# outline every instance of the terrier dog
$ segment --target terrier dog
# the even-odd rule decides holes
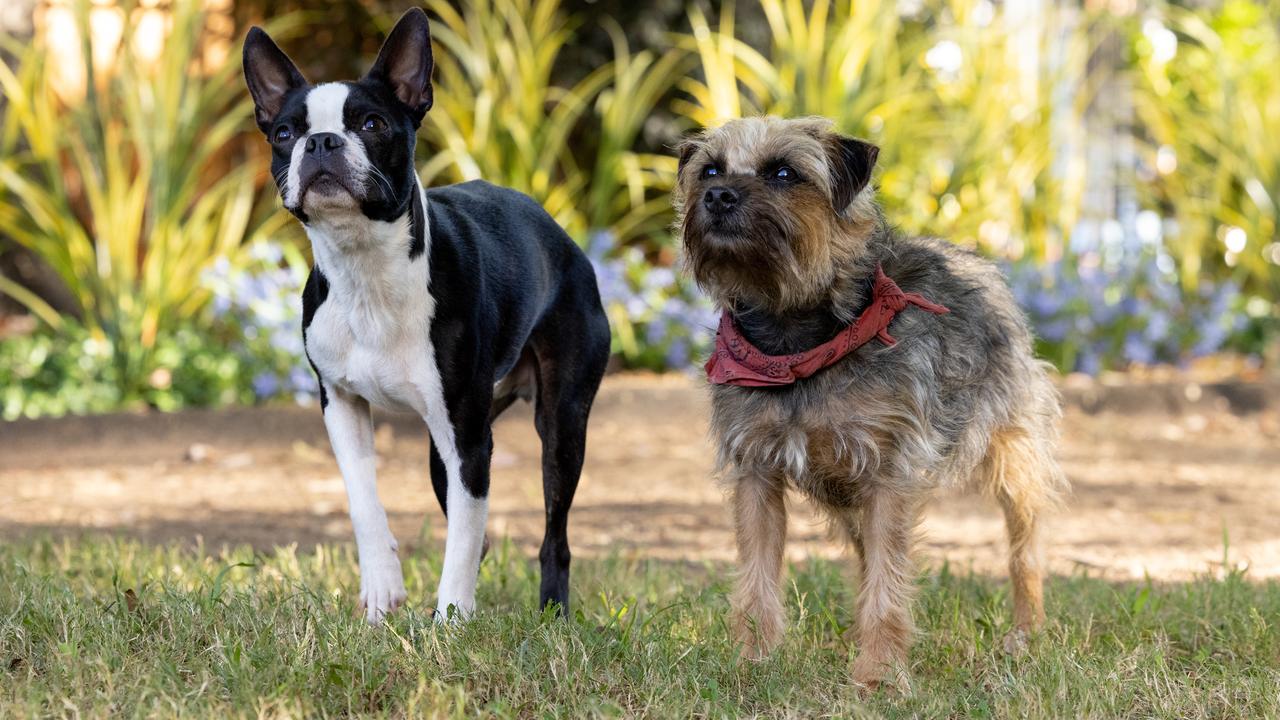
[[[1057,502],[1065,482],[1053,456],[1060,403],[1045,364],[1034,359],[1031,331],[997,268],[974,254],[941,240],[905,237],[888,225],[877,206],[870,182],[878,148],[834,132],[830,122],[819,118],[785,120],[771,117],[736,120],[688,139],[680,146],[678,183],[674,196],[686,267],[723,310],[713,354],[707,364],[712,400],[711,434],[718,447],[718,471],[730,494],[739,558],[732,626],[748,657],[763,658],[780,642],[786,624],[780,586],[786,528],[785,490],[795,487],[825,511],[837,532],[853,544],[862,566],[852,680],[869,689],[886,682],[906,686],[914,576],[910,555],[922,505],[938,489],[966,485],[991,493],[1003,509],[1008,527],[1015,627],[1005,644],[1016,648],[1044,619],[1039,529],[1043,513]]]
[[[492,447],[491,421],[518,397],[536,399],[535,423],[542,440],[546,529],[541,551],[541,602],[567,610],[570,556],[566,523],[584,459],[588,414],[610,354],[610,333],[590,261],[533,198],[477,181],[424,191],[414,166],[416,132],[433,102],[431,42],[426,14],[415,8],[399,19],[369,72],[359,81],[311,85],[262,29],[252,28],[244,44],[244,70],[258,125],[272,146],[272,171],[286,208],[304,224],[316,261],[302,295],[304,348],[320,382],[320,402],[331,443],[347,489],[361,572],[360,602],[372,624],[397,607],[406,597],[396,543],[376,491],[374,440],[369,403],[418,414],[430,431],[430,481],[449,522],[436,618],[473,612],[478,568],[484,549]]]

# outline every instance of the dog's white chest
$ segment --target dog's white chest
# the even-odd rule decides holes
[[[331,295],[318,309],[307,332],[307,350],[325,381],[364,398],[374,404],[393,409],[412,411],[420,415],[426,412],[424,390],[436,371],[429,335],[430,318],[408,308],[400,308],[408,317],[369,318],[368,312]],[[397,309],[388,308],[386,312],[395,313]]]
[[[381,406],[424,415],[434,410],[440,382],[430,334],[435,305],[429,290],[429,272],[425,257],[407,258],[407,227],[402,223],[366,224],[378,232],[343,233],[348,250],[336,253],[335,233],[325,233],[309,228],[319,267],[328,279],[329,294],[319,305],[306,332],[306,350],[325,382]]]

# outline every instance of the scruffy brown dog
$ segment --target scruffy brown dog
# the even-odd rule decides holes
[[[870,179],[878,148],[837,134],[824,119],[739,119],[684,141],[675,200],[687,267],[724,311],[714,353],[708,364],[719,471],[731,494],[740,566],[732,602],[734,631],[749,657],[764,657],[781,641],[786,620],[779,586],[786,530],[785,491],[788,484],[814,500],[855,548],[862,566],[853,680],[866,687],[907,682],[907,660],[913,629],[910,605],[915,575],[910,554],[923,502],[939,488],[968,485],[990,493],[1004,510],[1010,541],[1015,628],[1005,645],[1017,648],[1044,620],[1039,530],[1041,515],[1056,503],[1065,483],[1052,454],[1060,405],[1044,364],[1034,359],[1031,334],[999,271],[986,260],[941,240],[904,237],[887,224],[875,203]]]

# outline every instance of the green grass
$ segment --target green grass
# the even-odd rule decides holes
[[[24,541],[0,547],[0,716],[385,716],[916,717],[1276,717],[1280,712],[1280,583],[1251,583],[1239,575],[1175,585],[1114,584],[1084,577],[1055,578],[1048,587],[1049,625],[1022,657],[1008,657],[998,648],[1010,621],[1004,583],[943,570],[922,577],[917,615],[921,633],[912,656],[915,683],[912,695],[860,697],[846,678],[850,648],[841,637],[850,622],[851,589],[841,565],[817,561],[794,566],[788,577],[793,626],[781,651],[763,664],[739,662],[725,635],[727,568],[719,565],[680,565],[620,557],[575,562],[573,619],[564,623],[533,613],[537,574],[533,563],[507,544],[497,547],[482,567],[479,617],[462,626],[436,626],[424,611],[441,566],[437,547],[411,554],[404,565],[413,606],[382,628],[369,628],[352,616],[355,562],[348,545],[313,552],[179,549],[106,538]]]

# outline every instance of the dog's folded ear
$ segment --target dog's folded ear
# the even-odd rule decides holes
[[[832,135],[830,153],[832,169],[832,194],[833,206],[837,213],[843,216],[855,198],[870,181],[879,150],[877,146],[855,138],[839,135]]]
[[[255,105],[255,120],[262,131],[269,134],[271,123],[282,108],[286,96],[293,90],[307,85],[307,81],[288,57],[261,28],[254,26],[249,31],[244,42],[243,55],[243,69],[247,85]]]
[[[702,132],[687,134],[676,146],[678,157],[678,165],[677,174],[682,172],[694,154],[702,146]]]
[[[366,77],[386,83],[394,92],[396,96],[412,113],[419,124],[433,103],[433,92],[431,79],[433,60],[428,17],[421,8],[412,8],[401,17],[384,43],[376,60]]]

